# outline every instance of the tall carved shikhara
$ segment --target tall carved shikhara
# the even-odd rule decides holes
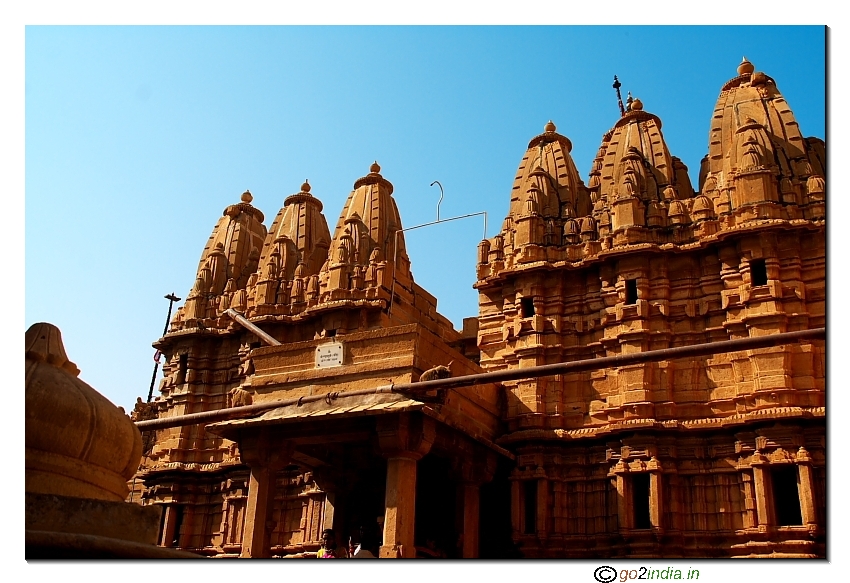
[[[711,121],[708,154],[701,163],[698,191],[694,193],[686,166],[667,150],[659,119],[634,98],[603,140],[585,186],[570,156],[571,142],[551,122],[528,144],[511,191],[510,210],[498,234],[479,244],[477,275],[479,306],[477,342],[482,370],[503,370],[825,326],[825,144],[821,139],[804,137],[774,81],[745,60],[722,89]],[[499,511],[510,515],[512,541],[524,557],[664,556],[825,556],[825,344],[814,342],[502,383],[494,400],[502,424],[493,439],[516,456],[509,478],[511,502]],[[247,338],[225,332],[233,326],[221,313],[232,306],[256,321],[277,325],[276,338],[289,343],[415,322],[464,355],[463,339],[436,310],[436,300],[414,283],[401,237],[397,254],[392,233],[402,227],[389,184],[376,165],[356,183],[332,236],[308,184],[288,199],[267,233],[249,195],[227,209],[202,255],[196,284],[158,347],[171,357],[161,389],[160,417],[220,408],[228,390],[255,382]],[[182,503],[180,546],[209,554],[239,552],[247,475],[234,445],[195,426],[161,431],[141,473],[148,502]],[[305,548],[318,539],[322,496],[310,472],[294,471],[278,477],[280,519],[271,544],[280,554]],[[395,276],[397,297],[391,320],[384,309]],[[163,543],[170,546],[175,533],[163,532]]]

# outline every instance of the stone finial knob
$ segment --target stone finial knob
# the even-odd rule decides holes
[[[547,124],[545,125],[544,130],[546,132],[554,132],[556,131],[556,127],[552,120],[549,120]]]
[[[631,103],[631,110],[635,111],[639,111],[643,109],[643,105],[641,100],[638,98],[634,98],[634,99]]]
[[[746,57],[743,57],[742,61],[738,67],[737,71],[739,75],[749,74],[754,71],[754,65],[748,61]]]
[[[241,201],[245,203],[249,203],[253,201],[253,197],[249,190],[246,190],[241,196]]]
[[[62,369],[76,378],[79,374],[79,369],[68,359],[61,336],[60,330],[54,325],[47,323],[38,323],[31,326],[25,336],[26,356]]]
[[[305,181],[301,186],[301,191],[305,193],[309,193],[311,189],[311,187],[307,179],[305,179]]]
[[[377,162],[376,160],[370,167],[370,172],[376,174],[380,172],[381,168]]]

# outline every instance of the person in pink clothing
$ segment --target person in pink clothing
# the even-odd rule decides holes
[[[323,530],[322,545],[316,555],[317,558],[348,558],[348,553],[344,547],[336,545],[335,533],[332,528]]]

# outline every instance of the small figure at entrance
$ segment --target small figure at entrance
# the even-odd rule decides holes
[[[318,558],[348,558],[348,553],[343,546],[337,546],[335,535],[333,529],[325,529],[323,532],[322,541],[322,545],[316,556]]]
[[[376,555],[370,550],[373,546],[371,537],[368,532],[364,527],[359,527],[359,537],[358,535],[359,543],[352,547],[351,554],[351,558],[376,558]]]

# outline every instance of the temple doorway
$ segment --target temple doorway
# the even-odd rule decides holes
[[[429,453],[418,462],[417,474],[415,533],[414,540],[418,551],[416,556],[426,556],[441,551],[448,558],[458,558],[462,555],[458,545],[461,527],[458,523],[462,514],[458,510],[457,489],[458,483],[451,477],[451,468],[449,460]]]
[[[350,539],[355,545],[365,541],[365,547],[377,556],[379,547],[382,543],[386,484],[386,461],[380,456],[374,454],[369,446],[358,444],[342,446],[343,453],[332,458],[339,473],[335,475],[334,514],[333,524],[338,544],[348,546]],[[361,541],[361,531],[366,540]]]

